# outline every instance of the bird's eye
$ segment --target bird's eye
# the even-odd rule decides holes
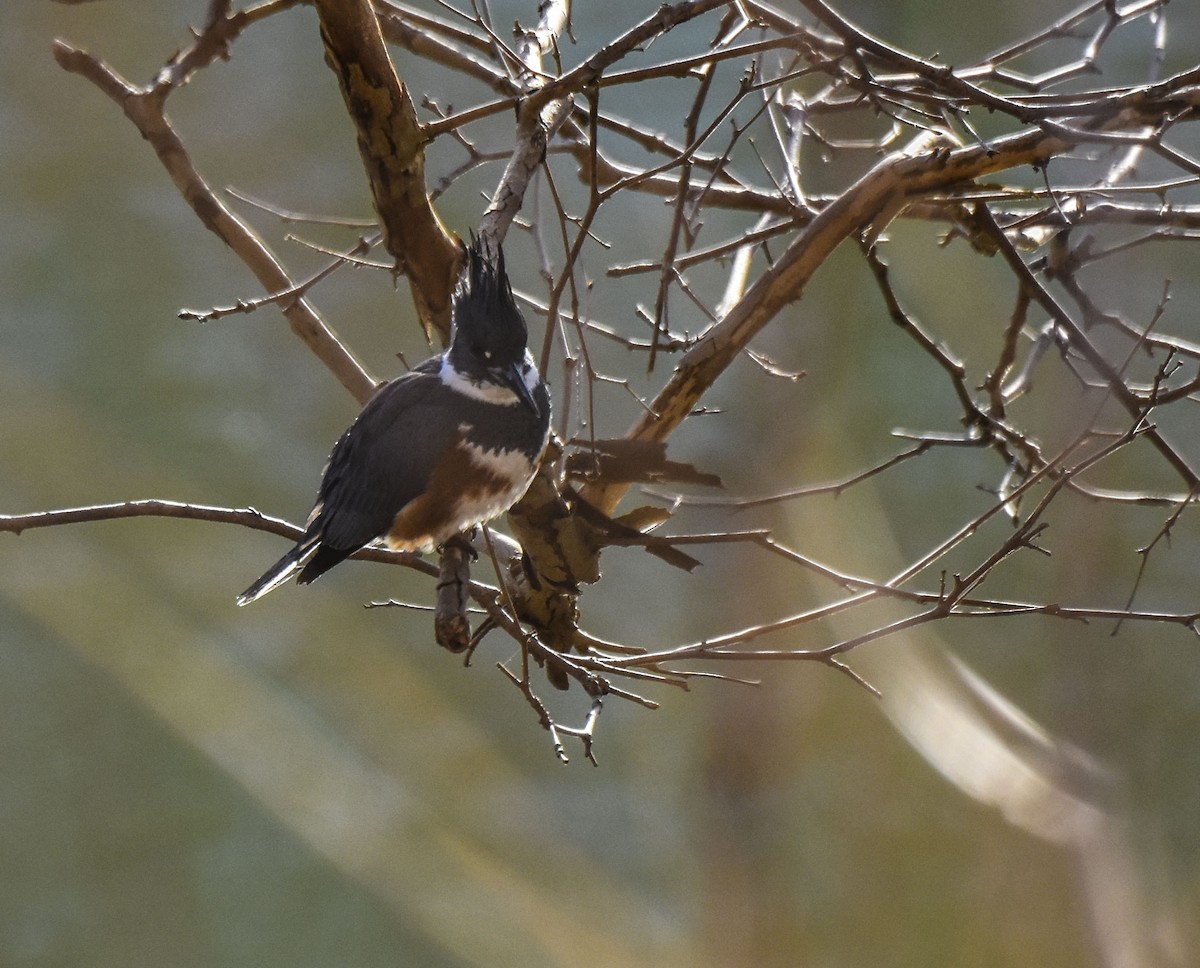
[[[482,355],[485,360],[490,361],[492,360],[493,354],[491,350],[486,350],[486,349],[482,351]]]

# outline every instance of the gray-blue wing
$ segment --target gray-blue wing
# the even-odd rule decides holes
[[[421,493],[429,478],[429,469],[457,434],[457,421],[447,419],[446,394],[450,392],[436,375],[441,361],[436,357],[379,389],[333,448],[305,533],[297,544],[237,598],[240,606],[253,601],[294,576],[300,584],[308,583],[362,547],[385,533],[399,509]]]
[[[450,392],[438,376],[417,369],[382,386],[333,448],[308,530],[319,534],[321,545],[344,557],[386,533],[398,512],[425,489],[433,466],[459,431],[445,397]]]

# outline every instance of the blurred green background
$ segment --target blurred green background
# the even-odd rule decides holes
[[[1177,628],[1024,622],[947,624],[934,635],[874,645],[853,660],[901,708],[914,671],[946,644],[1035,719],[1111,769],[1123,847],[1108,852],[1119,913],[1096,902],[1097,875],[1079,853],[1031,836],[942,778],[894,728],[871,695],[822,666],[782,664],[732,670],[764,679],[761,688],[702,682],[689,694],[661,689],[656,713],[611,700],[601,718],[595,770],[573,745],[564,769],[530,711],[493,664],[514,659],[512,644],[489,638],[468,670],[432,644],[427,614],[361,608],[368,599],[432,600],[431,582],[401,570],[351,563],[310,589],[287,588],[242,611],[232,599],[285,549],[281,540],[233,527],[144,519],[0,535],[0,964],[18,966],[432,966],[1193,964],[1200,897],[1200,664],[1195,637]],[[145,83],[204,15],[205,2],[97,3],[75,8],[31,0],[0,6],[0,513],[151,497],[245,507],[302,520],[330,443],[355,414],[354,403],[269,310],[200,326],[175,315],[257,295],[255,281],[186,208],[139,134],[99,92],[55,66],[49,44],[58,35],[93,51],[134,82]],[[752,494],[845,475],[894,451],[890,428],[955,429],[950,388],[891,326],[856,254],[841,251],[757,348],[809,377],[793,387],[740,363],[707,402],[727,412],[683,428],[672,453],[723,475],[731,492]],[[171,97],[169,110],[207,179],[296,210],[361,217],[371,213],[352,134],[308,8],[250,29],[221,62]],[[985,455],[941,454],[839,498],[786,506],[761,519],[696,516],[699,526],[770,524],[786,542],[843,567],[883,578],[989,502],[998,471]],[[600,635],[660,647],[803,610],[833,593],[751,550],[715,549],[692,578],[637,552],[609,552],[604,582],[584,598],[586,627]],[[930,226],[899,226],[890,252],[903,299],[952,345],[993,354],[1013,288],[1000,268],[960,249],[939,250]],[[1086,505],[1064,514],[1061,555],[1016,565],[1013,578],[1080,604],[1121,604],[1163,512],[1115,515]],[[426,353],[406,292],[381,271],[340,271],[313,298],[374,374],[389,376]],[[974,58],[1053,15],[1029,4],[844,4],[875,31],[918,52]],[[1168,276],[1176,296],[1162,328],[1197,341],[1197,252],[1181,244],[1139,250],[1130,279],[1093,279],[1098,294],[1147,319]],[[1183,610],[1196,608],[1198,531],[1186,517],[1150,567],[1143,605]],[[607,213],[599,231],[632,261],[661,253],[667,212],[655,204]],[[653,304],[655,276],[614,283],[596,253],[588,314],[632,332],[635,303]],[[574,60],[655,5],[644,3],[576,10]],[[410,87],[461,109],[483,92],[410,57],[397,58]],[[457,185],[441,204],[447,223],[463,233],[480,215],[493,167]],[[1197,6],[1174,4],[1168,70],[1186,67],[1200,41]],[[247,211],[297,276],[323,263],[265,214]],[[638,411],[623,389],[601,390],[601,433],[621,433]],[[613,109],[671,121],[681,112],[668,90],[660,103],[616,92]],[[539,289],[528,241],[512,242],[515,284]],[[654,388],[622,349],[596,348],[603,366]],[[1145,63],[1145,29],[1113,46],[1135,77]],[[1071,402],[1049,401],[1046,435],[1068,433]],[[586,705],[576,693],[551,698],[566,721],[582,721]],[[497,22],[534,19],[532,2],[502,5]],[[707,241],[722,239],[737,223],[713,212]],[[354,233],[302,229],[304,237],[344,245]],[[1139,935],[1123,963],[1105,934]],[[439,143],[430,156],[435,173],[457,156]],[[1200,436],[1187,424],[1173,428],[1194,456]],[[672,323],[697,331],[680,299]],[[501,122],[479,135],[504,144]]]

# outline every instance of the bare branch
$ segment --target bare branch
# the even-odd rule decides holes
[[[424,164],[424,146],[426,137],[407,90],[397,76],[386,51],[376,14],[369,0],[315,0],[328,62],[337,76],[347,108],[358,129],[358,145],[383,229],[385,246],[397,261],[397,268],[409,279],[418,313],[427,335],[437,332],[445,343],[450,331],[450,298],[462,258],[457,240],[447,231],[427,198]]]
[[[295,285],[265,243],[243,221],[229,211],[196,170],[181,140],[164,113],[164,102],[171,85],[136,88],[91,54],[60,41],[55,41],[54,56],[63,70],[83,76],[119,105],[153,149],[177,188],[205,226],[229,246],[257,277],[268,293],[286,292]],[[305,299],[299,299],[281,308],[293,330],[336,377],[362,403],[373,393],[376,384]],[[178,55],[176,59],[192,63],[185,55]]]

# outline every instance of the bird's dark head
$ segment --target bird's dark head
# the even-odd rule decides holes
[[[516,304],[506,272],[503,252],[497,244],[494,248],[478,238],[472,238],[458,285],[453,296],[451,345],[445,356],[458,377],[480,388],[495,387],[509,390],[536,413],[541,410],[532,397],[532,388],[539,380],[527,355],[527,325]]]

